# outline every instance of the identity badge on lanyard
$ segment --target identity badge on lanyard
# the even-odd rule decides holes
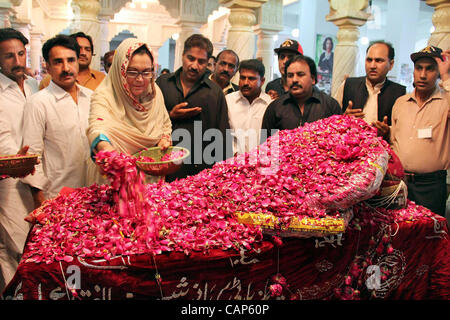
[[[418,139],[431,139],[432,137],[432,127],[427,127],[429,128],[419,129],[418,130]]]

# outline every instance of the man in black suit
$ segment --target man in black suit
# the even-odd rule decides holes
[[[391,122],[392,108],[397,98],[405,94],[406,90],[405,86],[398,84],[387,79],[387,75],[394,65],[394,59],[395,51],[391,44],[383,41],[378,41],[371,44],[367,49],[365,62],[366,76],[346,79],[337,92],[335,98],[341,105],[345,114],[352,115],[363,119],[377,128],[380,135],[387,139]]]

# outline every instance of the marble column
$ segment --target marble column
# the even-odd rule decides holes
[[[420,1],[400,0],[388,0],[387,7],[386,24],[390,29],[386,36],[386,40],[391,43],[395,49],[394,68],[389,72],[388,77],[390,80],[395,81],[407,86],[411,86],[408,90],[412,90],[412,85],[409,81],[407,82],[400,77],[402,65],[406,64],[412,67],[413,64],[410,58],[410,54],[415,50],[416,35],[417,27],[416,23],[419,19],[420,9]],[[402,11],[402,19],[398,19],[398,13]]]
[[[101,46],[101,41],[100,22],[98,17],[101,7],[100,0],[72,0],[71,6],[75,16],[71,29],[71,32],[76,32],[81,31],[92,37],[93,42],[94,46],[94,52],[95,56],[93,56],[91,64],[92,69],[100,70]]]
[[[358,27],[365,24],[370,15],[365,11],[368,6],[368,0],[329,0],[330,8],[330,14],[326,16],[327,21],[333,22],[338,27],[337,38],[338,42],[334,51],[334,59],[331,95],[334,96],[337,90],[344,79],[345,75],[354,76],[357,60],[358,48],[357,43],[359,36],[359,32]]]
[[[219,2],[221,5],[230,9],[229,20],[231,27],[228,33],[227,48],[236,52],[239,56],[241,60],[250,59],[255,57],[255,35],[253,29],[256,23],[256,14],[255,10],[261,7],[268,0],[255,0],[251,1],[231,0],[220,0]]]
[[[155,71],[159,71],[155,69],[158,63],[159,50],[161,47],[162,46],[150,45],[150,49],[152,53],[154,61]]]
[[[316,1],[303,1],[300,3],[299,14],[299,23],[298,23],[300,32],[298,40],[302,47],[305,55],[314,58],[316,53],[316,37],[317,33],[318,17],[321,17],[322,15],[318,13],[318,8],[324,1]]]
[[[106,16],[101,16],[99,17],[100,25],[100,33],[99,46],[97,50],[96,50],[99,54],[101,59],[106,52],[110,51],[110,47],[108,39],[109,37],[109,20],[113,18],[112,17]]]
[[[257,11],[257,25],[253,28],[257,36],[257,45],[256,58],[261,58],[265,68],[265,80],[264,88],[267,83],[272,80],[273,75],[274,47],[274,36],[283,30],[282,19],[282,15],[283,5],[282,0],[270,0],[261,6]]]
[[[33,71],[37,71],[36,70],[40,73],[41,72],[42,50],[43,33],[37,30],[32,30],[30,33],[30,55],[31,59],[30,63],[30,67]]]
[[[263,87],[265,88],[265,85],[272,80],[274,72],[273,60],[274,54],[274,36],[277,35],[280,30],[271,30],[259,28],[256,28],[255,31],[258,37],[257,40],[257,47],[256,58],[261,58],[263,63],[265,67],[265,83]]]
[[[182,52],[184,47],[184,43],[187,38],[193,34],[200,33],[200,28],[208,22],[208,17],[212,12],[218,8],[218,0],[159,0],[159,3],[164,6],[172,17],[176,18],[180,29],[176,42],[174,62],[174,70],[177,70],[182,64]]]
[[[27,20],[20,20],[14,19],[11,23],[11,27],[21,32],[28,40],[30,39],[31,21]]]
[[[0,4],[0,28],[12,27],[11,26],[11,18],[15,13],[15,11],[11,2],[12,1],[1,1]]]
[[[184,47],[184,43],[187,38],[193,34],[200,34],[200,28],[204,23],[195,22],[187,21],[179,21],[177,23],[180,27],[180,31],[178,34],[178,39],[176,39],[174,63],[174,72],[182,65],[182,54]]]
[[[444,50],[450,49],[450,0],[426,0],[426,4],[430,6],[434,7],[434,12],[432,17],[432,21],[435,28],[434,32],[432,33],[428,42],[428,45],[431,45],[439,47]]]

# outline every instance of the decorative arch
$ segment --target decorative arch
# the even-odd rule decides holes
[[[123,29],[119,32],[108,41],[109,45],[109,50],[115,50],[120,43],[124,40],[128,38],[137,38],[137,36],[131,31],[127,29]]]
[[[101,0],[100,2],[101,6],[101,10],[99,15],[109,16],[113,16],[129,3],[133,2],[129,0]]]
[[[134,25],[126,23],[114,23],[116,24],[111,24],[109,30],[109,34],[107,40],[109,42],[121,32],[125,31],[126,30],[130,32],[140,39],[144,39],[146,34],[146,25]]]

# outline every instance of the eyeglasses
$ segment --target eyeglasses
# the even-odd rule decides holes
[[[153,78],[155,74],[154,71],[142,71],[142,72],[134,70],[127,70],[126,73],[127,77],[132,78],[136,78],[140,75],[144,78],[149,79]]]

